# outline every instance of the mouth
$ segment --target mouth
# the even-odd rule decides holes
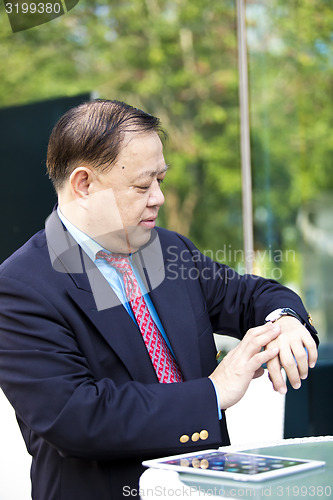
[[[153,216],[148,218],[147,218],[140,221],[139,226],[149,229],[153,229],[155,227],[156,223],[157,216]]]

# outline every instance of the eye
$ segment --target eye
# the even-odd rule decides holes
[[[141,186],[137,185],[135,187],[136,189],[142,192],[146,192],[147,191],[151,188],[152,184],[151,182],[149,185],[145,185]],[[164,177],[162,178],[156,178],[156,180],[159,186],[164,182]]]

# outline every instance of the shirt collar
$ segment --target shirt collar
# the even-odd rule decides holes
[[[72,236],[81,247],[91,260],[94,262],[96,258],[96,255],[100,250],[110,253],[101,246],[98,242],[94,240],[75,226],[64,216],[58,205],[57,212],[59,217],[61,221]]]

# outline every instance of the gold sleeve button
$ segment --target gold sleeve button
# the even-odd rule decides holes
[[[181,443],[185,443],[189,441],[189,436],[187,435],[182,435],[179,440]]]
[[[202,440],[206,440],[208,438],[209,434],[207,430],[202,430],[199,435],[200,439]]]
[[[200,438],[200,436],[198,432],[196,432],[192,434],[191,439],[194,442],[198,441]]]

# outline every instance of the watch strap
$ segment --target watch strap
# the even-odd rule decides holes
[[[296,312],[292,309],[288,307],[284,307],[276,310],[271,313],[265,318],[265,322],[274,322],[284,316],[289,316],[294,317],[299,320],[303,325],[305,323],[304,322],[297,312]]]

